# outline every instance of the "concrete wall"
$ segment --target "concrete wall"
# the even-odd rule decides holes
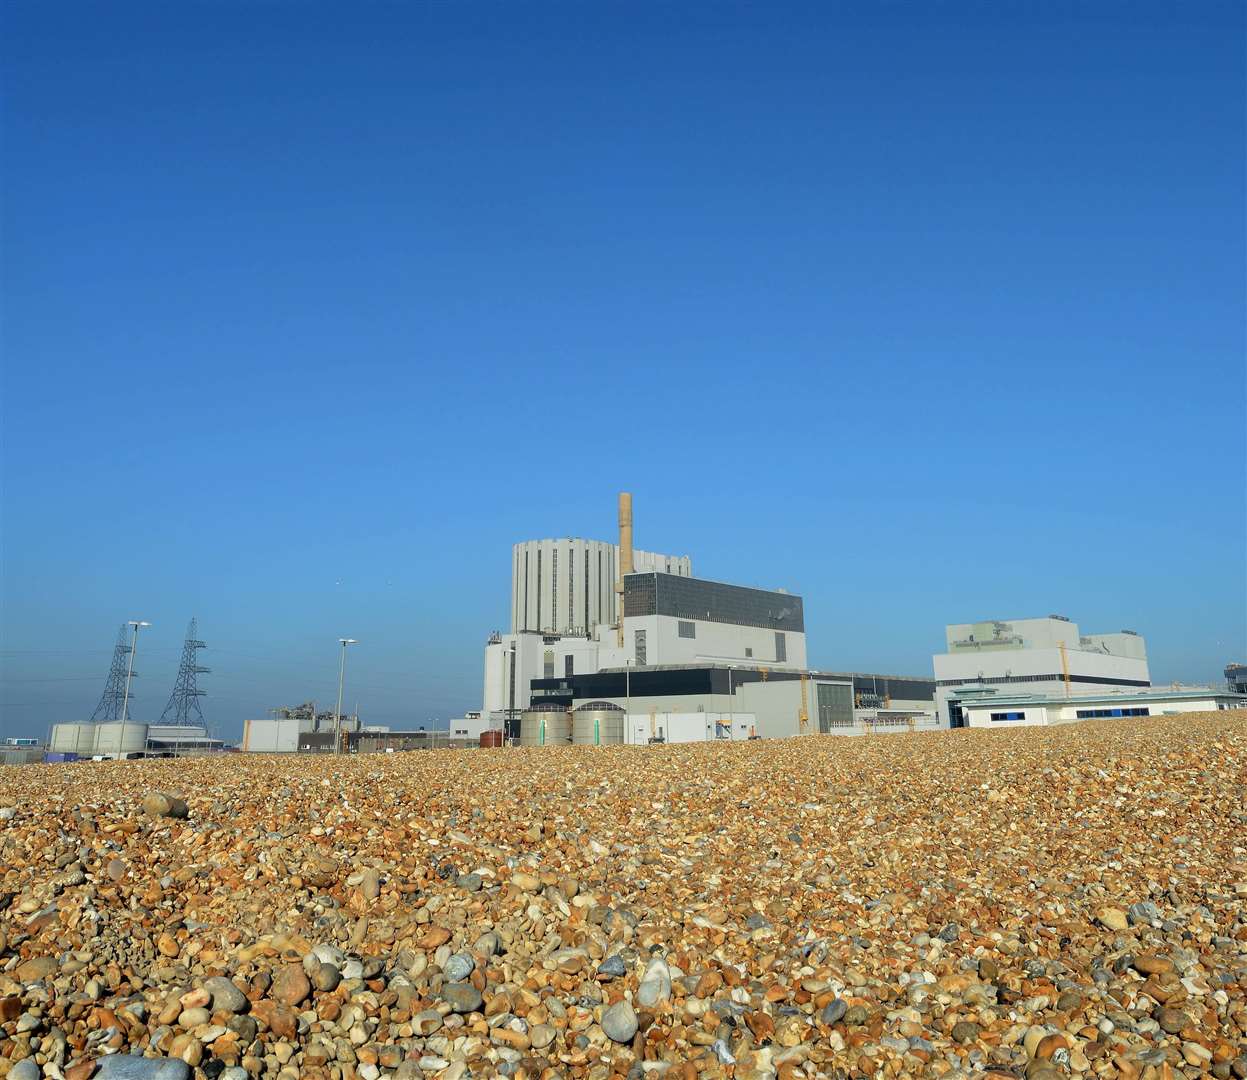
[[[805,633],[784,631],[787,659],[783,661],[776,660],[775,631],[766,628],[736,625],[655,615],[627,618],[625,647],[630,658],[635,658],[636,630],[644,631],[646,636],[646,664],[653,665],[712,663],[733,663],[791,669],[805,669],[807,654]],[[679,636],[680,622],[693,622],[695,637],[687,638]]]
[[[617,620],[618,599],[615,590],[618,572],[618,546],[613,543],[575,538],[523,541],[513,546],[511,589],[511,633],[527,630],[584,635],[598,624],[614,624]],[[672,556],[636,550],[633,554],[635,572],[654,571],[691,577],[691,561],[688,556]]]
[[[964,686],[979,686],[975,679],[1026,679],[1031,681],[994,683],[1001,697],[1011,694],[1057,695],[1064,693],[1063,660],[1059,647],[1006,649],[938,654],[932,658],[936,682],[936,703],[942,722],[948,724],[948,702]],[[1082,676],[1093,681],[1072,682],[1073,694],[1086,694],[1098,688],[1106,690],[1121,689],[1123,684],[1107,680],[1128,680],[1135,684],[1150,685],[1150,674],[1146,658],[1110,655],[1101,652],[1067,647],[1064,659],[1071,676]],[[1039,675],[1056,676],[1045,681],[1033,681]],[[952,686],[937,685],[945,681],[954,682]]]
[[[690,712],[666,711],[651,714],[634,712],[625,717],[625,743],[645,746],[653,735],[661,736],[667,743],[711,741],[718,739],[746,740],[756,725],[756,716],[746,713]]]
[[[300,729],[299,719],[290,719],[273,719],[247,720],[244,724],[244,735],[241,747],[245,752],[297,752]]]

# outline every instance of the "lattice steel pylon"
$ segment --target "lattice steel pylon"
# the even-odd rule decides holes
[[[95,710],[90,719],[90,723],[120,722],[125,694],[125,687],[127,672],[127,659],[131,650],[128,639],[127,626],[122,624],[119,631],[105,690]]]
[[[193,618],[189,624],[175,685],[169,701],[160,717],[161,724],[186,725],[193,723],[192,716],[203,726],[205,722],[198,699],[206,693],[197,688],[197,675],[210,672],[209,668],[198,666],[197,659],[198,650],[206,647],[205,642],[197,639],[197,619]]]

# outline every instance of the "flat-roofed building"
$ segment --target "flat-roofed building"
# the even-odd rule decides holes
[[[937,706],[942,721],[954,727],[963,725],[964,719],[960,704],[966,690],[993,686],[1019,693],[1050,695],[1064,694],[1067,685],[1074,692],[1148,688],[1151,684],[1144,638],[1133,631],[1083,635],[1076,624],[1061,615],[1039,618],[951,624],[946,627],[947,652],[933,656]]]

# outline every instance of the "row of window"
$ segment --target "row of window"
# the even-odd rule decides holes
[[[1015,711],[1011,712],[999,712],[990,714],[991,721],[1013,721],[1025,719],[1025,713],[1021,711]]]
[[[1077,719],[1147,716],[1151,715],[1148,707],[1137,707],[1135,708],[1116,708],[1082,709],[1076,710]]]
[[[963,678],[939,680],[936,685],[943,687],[955,687],[975,685],[1028,683],[1043,682],[1062,682],[1066,677],[1062,674],[1039,674],[1031,675]],[[1089,683],[1105,685],[1139,686],[1144,687],[1151,685],[1146,681],[1082,675],[1069,675],[1069,681],[1075,683]]]

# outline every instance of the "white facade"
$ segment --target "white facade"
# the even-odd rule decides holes
[[[646,745],[655,740],[667,743],[683,743],[722,740],[740,741],[747,740],[756,728],[757,718],[749,713],[731,713],[657,711],[650,713],[632,713],[625,716],[624,743],[632,745]]]
[[[1074,622],[1058,617],[1009,621],[995,620],[946,626],[947,653],[933,656],[937,708],[943,724],[955,720],[949,702],[961,699],[963,690],[993,686],[1003,693],[1055,696],[1064,693],[1067,676],[1074,693],[1145,688],[1151,686],[1144,638],[1131,632],[1082,635]]]
[[[768,628],[659,615],[629,617],[626,621],[625,647],[629,658],[640,664],[639,654],[644,651],[644,665],[716,664],[733,663],[798,670],[807,668],[806,634],[794,630],[776,631]]]
[[[989,688],[977,693],[972,700],[964,700],[961,707],[968,727],[1002,729],[1017,727],[1062,725],[1090,720],[1119,720],[1130,722],[1149,716],[1222,711],[1229,709],[1247,709],[1247,696],[1208,688],[1158,689],[1144,692],[1100,693],[1053,697],[1049,696],[1036,697],[1005,693],[993,693]]]
[[[287,752],[292,753],[298,751],[299,737],[304,727],[298,718],[285,718],[254,720],[245,720],[243,738],[240,748],[248,752]]]
[[[480,735],[491,727],[488,716],[481,713],[469,711],[463,717],[450,720],[448,728],[449,738],[455,740],[465,740],[470,743],[479,741]]]
[[[606,667],[624,666],[629,658],[627,651],[616,646],[616,634],[610,627],[600,627],[597,638],[569,637],[531,632],[493,636],[487,643],[485,651],[482,714],[488,720],[495,714],[514,708],[519,712],[529,707],[532,680],[596,672]]]
[[[572,538],[527,541],[513,545],[511,588],[511,634],[528,631],[588,636],[595,626],[616,624],[618,616],[618,545],[609,542]],[[653,571],[691,577],[691,559],[687,556],[671,556],[633,550],[633,572]]]

